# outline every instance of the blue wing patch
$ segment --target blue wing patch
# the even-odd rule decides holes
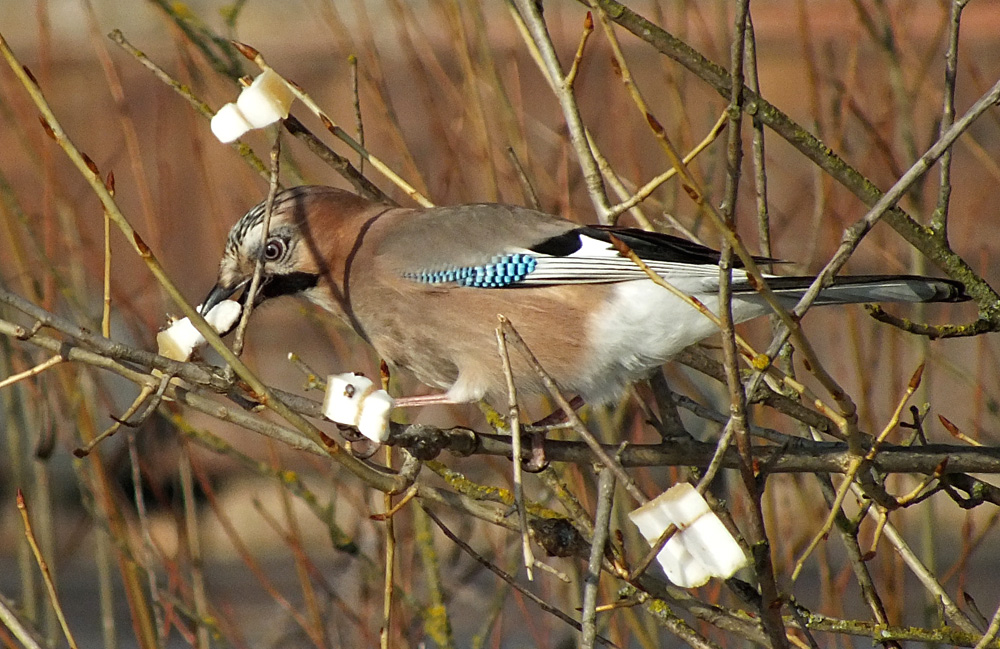
[[[521,253],[494,256],[488,263],[476,266],[456,267],[434,270],[426,270],[404,273],[404,277],[423,283],[434,284],[455,283],[461,286],[480,288],[504,288],[522,281],[536,268],[537,261],[532,255]]]

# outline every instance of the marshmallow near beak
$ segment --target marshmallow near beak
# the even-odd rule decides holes
[[[175,321],[166,328],[158,333],[156,337],[159,354],[176,361],[187,361],[195,349],[204,345],[207,341],[193,325],[188,318],[184,317]],[[242,306],[237,302],[230,300],[224,300],[212,308],[204,317],[217,333],[223,334],[229,331],[241,314]]]

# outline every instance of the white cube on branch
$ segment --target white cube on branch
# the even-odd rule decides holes
[[[672,523],[678,529],[657,555],[657,559],[669,579],[678,586],[693,587],[703,585],[710,577],[729,578],[748,562],[738,543],[715,513],[711,511],[703,496],[689,483],[678,483],[656,498],[630,513],[629,517],[650,544],[654,544]]]
[[[247,87],[242,90],[236,102],[224,105],[211,120],[211,128],[214,135],[223,143],[228,143],[237,139],[250,130],[264,127],[287,117],[294,95],[290,87],[282,77],[272,70],[265,70]]]
[[[174,321],[166,328],[158,333],[156,337],[159,354],[176,361],[187,361],[195,349],[205,344],[206,340],[186,316]],[[224,300],[211,309],[204,317],[217,333],[221,334],[229,331],[241,314],[242,306],[237,302],[230,300]]]
[[[335,422],[356,427],[363,435],[376,442],[382,443],[388,438],[389,426],[389,416],[394,405],[394,399],[384,390],[376,389],[372,381],[366,377],[352,373],[328,376],[323,408],[324,416]]]

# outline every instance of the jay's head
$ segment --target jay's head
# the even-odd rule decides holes
[[[206,312],[218,303],[243,291],[238,300],[244,305],[258,259],[263,263],[261,281],[255,300],[255,305],[270,298],[286,295],[301,295],[308,297],[325,280],[330,280],[330,274],[337,262],[333,257],[341,227],[352,220],[352,215],[364,212],[371,204],[349,193],[327,187],[303,186],[281,191],[275,196],[270,222],[264,239],[266,202],[262,202],[248,211],[230,230],[220,264],[217,282],[203,303],[202,311]]]

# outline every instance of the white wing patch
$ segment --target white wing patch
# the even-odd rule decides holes
[[[533,285],[588,283],[611,283],[634,280],[648,279],[647,274],[632,261],[626,257],[621,256],[612,244],[580,234],[581,247],[570,255],[555,256],[529,251],[523,251],[536,259],[536,267],[518,284]],[[685,292],[717,291],[719,268],[716,264],[695,264],[654,260],[644,260],[649,268]],[[733,269],[733,279],[738,282],[746,279],[746,272],[740,269]]]

